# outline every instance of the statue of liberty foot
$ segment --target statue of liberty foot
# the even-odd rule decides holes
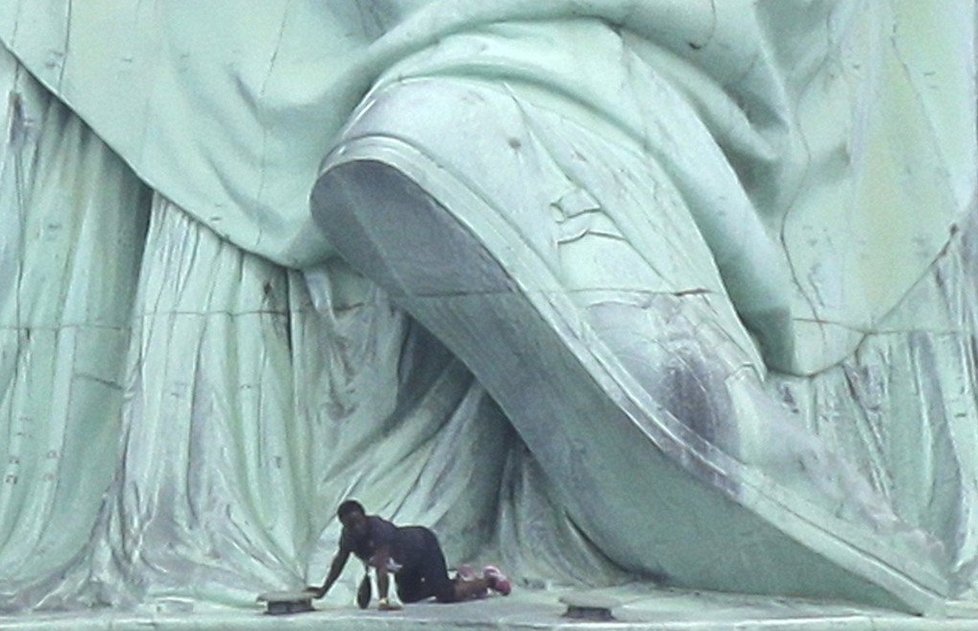
[[[704,240],[666,166],[626,135],[576,105],[530,91],[520,94],[470,80],[443,78],[394,83],[370,93],[325,164],[312,196],[312,214],[341,255],[372,280],[462,359],[494,396],[561,494],[560,500],[584,534],[621,567],[683,587],[852,600],[915,612],[939,612],[950,595],[937,546],[928,535],[901,522],[860,476],[792,419],[764,388],[765,367],[758,341],[765,332],[747,329],[729,297],[710,246]]]

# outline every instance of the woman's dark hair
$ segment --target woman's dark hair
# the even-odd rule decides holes
[[[358,501],[351,499],[341,503],[337,510],[337,516],[341,521],[345,515],[355,512],[358,512],[365,515],[365,509]]]

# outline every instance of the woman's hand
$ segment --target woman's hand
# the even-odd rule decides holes
[[[378,609],[381,611],[395,611],[400,610],[404,607],[401,604],[395,601],[391,601],[387,598],[382,598],[379,600]]]
[[[326,591],[323,587],[311,586],[307,586],[304,591],[312,594],[314,599],[320,599],[325,595]]]

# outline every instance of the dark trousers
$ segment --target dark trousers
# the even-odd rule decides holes
[[[419,526],[398,527],[391,546],[391,559],[402,566],[395,576],[398,596],[403,603],[411,603],[433,597],[440,602],[453,602],[455,598],[454,584],[448,575],[445,559],[435,534],[427,528]]]

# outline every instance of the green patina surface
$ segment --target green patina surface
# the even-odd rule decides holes
[[[436,526],[451,560],[498,561],[524,581],[553,588],[464,607],[408,607],[396,624],[558,627],[560,589],[663,577],[683,587],[849,599],[940,616],[973,599],[978,555],[978,395],[975,181],[975,6],[971,0],[801,3],[656,1],[258,3],[243,12],[237,3],[16,1],[0,6],[0,95],[5,103],[0,169],[0,593],[1,624],[187,627],[272,623],[253,616],[254,595],[320,581],[339,533],[332,510],[350,494],[387,518]],[[700,628],[723,626],[966,628],[961,620],[928,621],[875,610],[617,587],[622,623]],[[290,625],[371,626],[386,618],[341,608],[290,618]]]

